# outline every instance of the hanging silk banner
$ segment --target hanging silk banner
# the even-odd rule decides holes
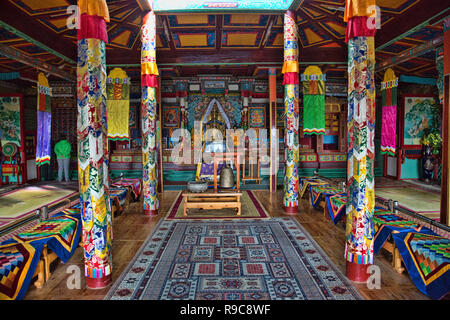
[[[381,84],[382,106],[382,119],[381,142],[381,154],[387,154],[395,157],[396,147],[396,134],[397,112],[397,96],[398,78],[396,78],[393,70],[389,68],[385,73],[384,80]]]
[[[83,228],[82,237],[84,252],[85,274],[86,285],[90,288],[103,288],[111,282],[111,249],[112,219],[109,192],[108,159],[106,100],[106,52],[105,43],[107,39],[106,22],[109,22],[109,15],[105,0],[78,0],[81,16],[81,27],[78,31],[77,95],[78,105],[77,133],[78,137],[78,174],[82,223]]]
[[[159,202],[157,196],[157,172],[156,168],[157,164],[156,137],[156,115],[157,111],[156,92],[156,88],[158,84],[157,76],[159,75],[156,63],[156,18],[154,12],[150,11],[145,15],[141,32],[141,40],[142,44],[141,55],[141,85],[142,89],[141,104],[142,130],[142,150],[143,172],[142,186],[144,215],[156,215],[159,207]]]
[[[283,202],[285,212],[289,214],[296,214],[298,211],[298,195],[299,185],[298,172],[299,150],[299,138],[298,134],[299,122],[299,77],[298,48],[298,31],[295,14],[288,10],[284,16],[284,61],[282,70],[283,76],[283,84],[285,88],[285,144],[286,148],[285,152],[286,166],[284,181],[284,193]]]
[[[303,86],[303,133],[309,135],[325,135],[325,76],[318,66],[309,66],[302,75],[301,78]]]
[[[129,118],[130,96],[130,80],[125,71],[119,68],[111,70],[107,79],[107,106],[108,138],[113,141],[120,140],[125,140],[129,139]]]
[[[347,262],[347,276],[355,279],[365,273],[352,272],[358,268],[364,268],[373,263],[373,240],[374,236],[373,217],[375,201],[374,178],[374,169],[375,149],[374,145],[375,127],[375,45],[374,36],[376,32],[376,28],[368,28],[367,21],[369,17],[368,8],[375,7],[375,0],[347,0],[344,19],[347,23],[348,61],[348,114],[347,121],[348,139],[347,190],[348,200],[346,208],[346,240],[345,255]]]
[[[39,73],[38,77],[37,92],[38,99],[37,100],[37,130],[36,153],[36,165],[39,167],[45,164],[49,164],[51,156],[51,99],[52,91],[49,85],[48,79],[46,77],[43,73]]]

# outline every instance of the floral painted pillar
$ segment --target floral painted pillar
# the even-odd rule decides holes
[[[156,138],[156,116],[157,112],[156,91],[158,84],[158,71],[156,63],[156,20],[154,12],[150,11],[145,15],[141,32],[142,47],[141,52],[141,84],[142,90],[141,105],[142,127],[142,147],[143,177],[142,181],[143,187],[143,203],[144,215],[153,216],[158,214],[159,203],[157,195],[157,161]]]
[[[366,268],[373,263],[373,239],[374,235],[373,218],[375,198],[374,189],[374,168],[375,150],[374,146],[375,124],[375,83],[374,79],[375,63],[375,56],[374,37],[376,30],[370,20],[368,12],[371,6],[375,6],[375,0],[347,0],[344,19],[347,23],[347,29],[346,40],[348,44],[348,142],[347,190],[348,194],[346,228],[346,242],[345,255],[347,262],[347,277],[351,280],[358,282],[365,282],[369,275]]]
[[[104,288],[111,282],[111,265],[112,261],[111,250],[111,211],[109,193],[107,133],[106,110],[106,67],[105,42],[107,42],[107,35],[106,22],[110,21],[106,0],[79,0],[78,4],[81,15],[80,28],[78,32],[77,96],[78,114],[77,123],[78,145],[78,164],[79,186],[82,222],[82,240],[84,248],[85,272],[86,285],[90,288]]]
[[[298,213],[298,182],[299,136],[298,137],[299,121],[299,79],[298,48],[298,33],[295,14],[288,10],[284,16],[284,62],[282,72],[284,75],[283,84],[285,88],[285,159],[284,195],[283,200],[284,209],[286,214],[294,215]]]

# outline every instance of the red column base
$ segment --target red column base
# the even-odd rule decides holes
[[[158,210],[156,210],[144,209],[144,215],[147,216],[154,216],[158,215]]]
[[[362,265],[364,264],[358,264],[351,262],[347,261],[346,268],[346,276],[349,280],[360,283],[366,283],[369,277],[370,277],[370,273],[367,272],[367,270],[370,265],[371,264]]]
[[[298,215],[298,206],[294,206],[296,207],[283,207],[284,209],[284,213],[287,215]]]
[[[109,275],[102,278],[95,278],[85,277],[86,285],[89,289],[102,289],[110,285],[111,283],[111,275]]]

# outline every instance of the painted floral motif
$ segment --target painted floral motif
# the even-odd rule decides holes
[[[156,91],[154,86],[147,86],[148,83],[142,82],[141,110],[142,122],[142,149],[143,175],[142,184],[143,204],[144,210],[156,211],[159,207],[159,202],[157,196],[157,182],[156,159],[157,154],[156,149]],[[156,50],[155,46],[156,28],[155,16],[153,12],[149,12],[144,19],[144,24],[142,28],[142,36],[141,40],[142,44],[141,56],[142,76],[158,76],[158,71],[156,65]]]
[[[375,99],[374,76],[375,59],[374,52],[374,37],[357,37],[349,40],[349,81],[348,112],[348,135],[349,139],[348,152],[348,193],[346,238],[347,236],[346,251],[346,257],[348,261],[360,264],[371,264],[373,260],[373,245],[374,231],[372,221],[374,210],[374,147],[373,143],[375,128],[374,124],[375,112]]]
[[[106,135],[107,131],[106,114],[106,76],[105,43],[98,39],[83,39],[78,42],[77,94],[78,98],[78,135],[79,139],[78,150],[80,197],[83,227],[83,236],[86,276],[93,278],[99,278],[109,275],[111,267],[110,251],[111,247],[111,212],[109,196],[108,166],[107,168],[108,155]]]

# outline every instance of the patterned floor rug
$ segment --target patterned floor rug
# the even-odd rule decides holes
[[[268,213],[255,196],[251,190],[243,190],[241,200],[242,209],[241,216],[237,216],[236,209],[228,208],[217,210],[209,210],[189,209],[187,218],[183,215],[183,196],[180,192],[165,218],[168,219],[227,219],[240,218],[238,219],[247,218],[266,218],[270,217]]]
[[[363,298],[330,260],[318,245],[293,217],[265,219],[187,221],[189,220],[162,220],[112,287],[105,297],[106,300],[359,300]]]

